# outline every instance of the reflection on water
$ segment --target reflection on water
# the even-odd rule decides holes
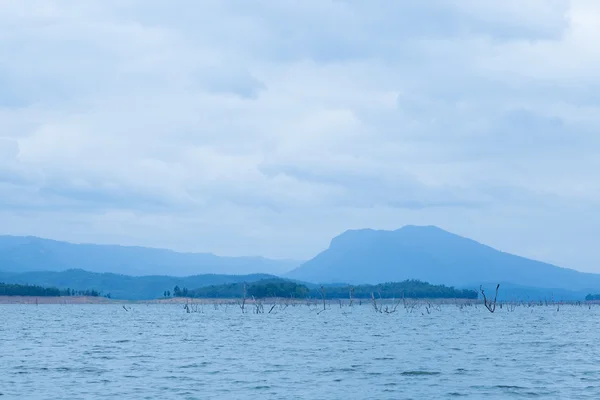
[[[187,314],[181,305],[155,305],[135,304],[128,312],[120,305],[0,305],[0,398],[53,399],[225,399],[367,399],[413,399],[462,397],[475,399],[554,398],[600,399],[600,307],[562,306],[559,311],[554,307],[518,307],[512,312],[502,309],[491,315],[483,306],[462,308],[446,305],[430,310],[430,314],[419,308],[406,312],[401,306],[395,314],[377,314],[367,305],[341,308],[336,305],[320,313],[305,306],[276,307],[271,314],[242,314],[237,306],[215,308],[207,305]]]

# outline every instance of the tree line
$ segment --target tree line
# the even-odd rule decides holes
[[[176,285],[173,291],[173,297],[209,298],[240,298],[244,297],[265,298],[271,298],[275,297],[304,299],[309,298],[341,299],[346,298],[368,299],[375,295],[380,298],[445,298],[478,299],[478,292],[474,290],[458,289],[442,285],[435,285],[416,280],[408,280],[401,282],[392,282],[375,285],[337,286],[328,286],[324,287],[314,286],[310,288],[306,285],[281,279],[270,279],[247,283],[235,283],[220,285],[213,285],[195,289],[181,288]],[[170,297],[170,291],[164,291],[164,297]]]
[[[585,298],[586,301],[595,301],[600,300],[600,294],[588,294]]]
[[[49,297],[72,296],[84,296],[97,297],[101,295],[97,290],[88,290],[60,289],[53,287],[46,287],[35,285],[8,284],[0,282],[0,296],[28,296]],[[110,298],[110,294],[105,296]]]
[[[328,299],[336,299],[349,297],[351,291],[353,298],[362,299],[370,298],[374,295],[381,298],[420,298],[443,299],[461,298],[462,299],[478,299],[478,292],[474,290],[464,289],[458,289],[443,285],[434,285],[418,280],[406,280],[401,282],[391,282],[374,285],[339,286],[329,287],[324,287],[322,292],[319,291],[319,295],[324,295]],[[318,295],[314,289],[310,292],[314,296]]]
[[[177,285],[173,290],[173,297],[179,297],[204,298],[237,298],[246,297],[265,298],[282,297],[305,298],[310,290],[304,285],[289,281],[281,280],[262,280],[257,282],[247,283],[235,283],[219,285],[213,285],[190,290],[186,288],[181,288]]]

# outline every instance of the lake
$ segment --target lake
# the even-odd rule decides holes
[[[600,307],[596,306],[520,306],[511,311],[506,306],[492,315],[482,306],[460,307],[456,305],[399,307],[393,314],[377,313],[367,304],[341,308],[335,304],[319,314],[317,306],[276,306],[271,313],[254,314],[252,304],[244,315],[238,306],[199,305],[196,312],[187,313],[181,304],[130,304],[127,311],[122,305],[0,305],[0,399],[370,399],[425,399],[436,398],[509,399],[537,398],[552,399],[600,399]]]

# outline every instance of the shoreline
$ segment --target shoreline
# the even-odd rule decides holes
[[[0,296],[0,304],[78,304],[109,304],[114,302],[112,300],[104,297],[82,296]]]
[[[0,305],[14,305],[18,304],[29,305],[51,305],[56,304],[63,305],[102,304],[108,305],[145,304],[172,304],[221,305],[238,305],[242,299],[230,298],[187,298],[181,297],[140,300],[112,299],[103,297],[81,296],[0,296]],[[442,305],[452,305],[483,304],[483,300],[479,299],[454,298],[406,298],[407,305],[412,306],[419,304]],[[288,304],[303,305],[307,304],[317,305],[322,304],[324,300],[315,298],[305,299],[275,298],[256,299],[247,298],[245,303],[249,305],[257,303],[268,304]],[[557,301],[547,302],[539,301],[498,301],[498,304],[533,305],[545,304],[580,305],[600,305],[600,300],[584,301]],[[326,299],[327,305],[349,304],[349,298],[342,299]],[[355,298],[352,302],[356,305],[372,305],[372,300],[365,298]],[[398,302],[402,305],[402,299],[389,299],[377,299],[378,304],[393,304]]]
[[[117,299],[111,299],[103,297],[83,296],[0,296],[0,305],[11,304],[24,304],[35,305],[58,304],[171,304],[202,304],[206,305],[219,304],[238,304],[242,299],[226,298],[186,298],[182,297],[161,299],[135,300]],[[268,298],[255,300],[251,299],[246,299],[246,304],[253,304],[256,302],[260,302],[264,304],[271,304],[275,303],[282,304],[304,304],[308,303],[315,304],[322,304],[322,299],[307,299]],[[437,305],[446,304],[460,304],[477,303],[479,300],[471,299],[428,299],[424,298],[414,299],[407,298],[406,301],[412,303],[429,303]],[[330,304],[349,303],[349,299],[327,299],[325,303]],[[365,304],[371,304],[372,300],[365,298],[353,299],[354,305]],[[377,299],[377,301],[386,304],[401,301],[403,299]]]

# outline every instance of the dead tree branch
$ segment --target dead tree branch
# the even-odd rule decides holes
[[[246,312],[245,311],[245,306],[247,294],[247,290],[245,282],[243,285],[242,301],[238,303],[241,309],[242,313]]]
[[[498,284],[496,288],[495,295],[493,302],[489,301],[488,300],[485,294],[484,290],[480,284],[480,290],[482,294],[484,300],[484,304],[487,309],[492,313],[494,313],[496,308],[497,297],[500,284]]]

